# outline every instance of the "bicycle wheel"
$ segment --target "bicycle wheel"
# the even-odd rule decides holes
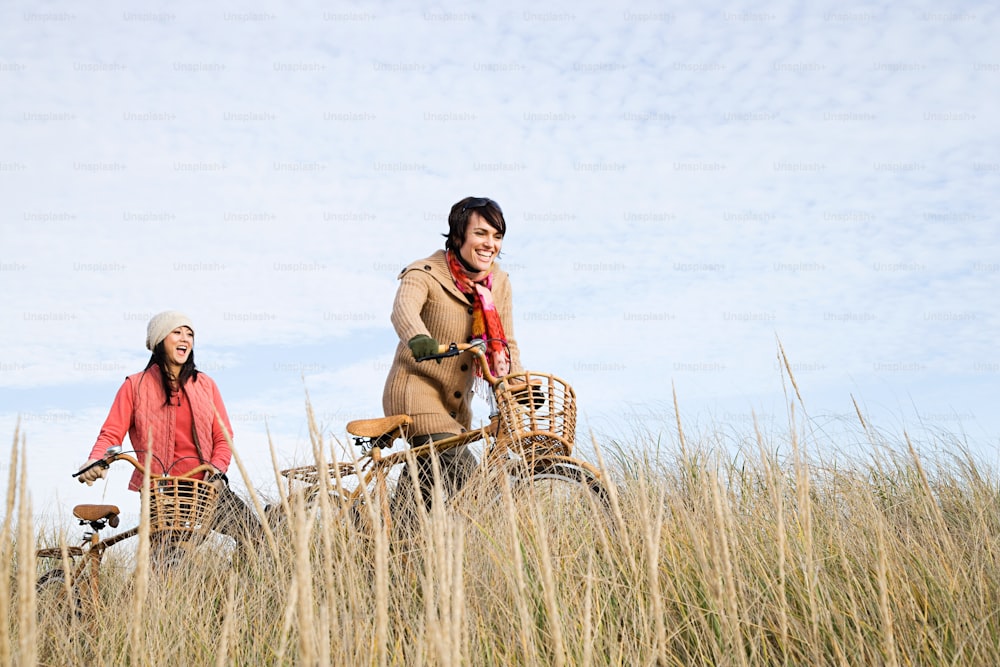
[[[608,492],[600,478],[588,468],[569,460],[542,460],[535,462],[528,474],[514,475],[513,486],[516,496],[529,497],[540,509],[551,513],[565,523],[572,517],[581,519],[590,518],[604,521],[610,508]]]
[[[492,539],[504,539],[503,533],[509,533],[511,522],[515,524],[523,556],[530,567],[540,567],[540,563],[547,561],[571,576],[585,576],[589,554],[606,542],[613,529],[608,491],[599,476],[592,469],[566,458],[548,458],[532,462],[518,461],[497,480],[487,481],[489,500],[483,495],[478,506],[463,502],[463,506],[469,504],[469,513],[485,533],[500,530]],[[506,497],[508,492],[496,485],[509,482],[512,506]]]
[[[38,615],[40,624],[53,624],[55,631],[67,631],[74,618],[82,618],[82,602],[75,583],[67,590],[67,576],[63,568],[54,568],[44,573],[36,582],[37,606]]]
[[[353,463],[341,462],[333,465],[339,466],[339,474],[330,466],[326,467],[327,480],[321,479],[316,465],[308,465],[281,471],[281,475],[286,477],[295,487],[289,486],[287,511],[284,505],[272,504],[265,507],[265,514],[274,527],[283,525],[289,526],[301,511],[309,521],[329,521],[331,517],[322,515],[331,513],[335,516],[347,516],[346,510],[351,504],[351,492],[358,474]]]
[[[515,513],[523,519],[531,518],[538,509],[541,516],[552,517],[565,524],[573,517],[578,520],[605,521],[610,517],[609,494],[599,476],[589,468],[566,458],[537,460],[530,464],[525,461],[510,462],[509,468],[498,467],[479,476],[449,501],[450,505],[467,514],[480,513],[506,512],[503,492],[500,485],[508,484],[513,495]]]
[[[180,535],[165,531],[158,533],[150,534],[150,548],[149,555],[152,572],[159,575],[165,574],[172,569],[176,568],[183,564],[190,549],[190,545],[182,539],[182,535]]]
[[[335,485],[331,485],[324,490],[318,483],[289,496],[287,507],[277,504],[268,506],[264,511],[271,529],[288,537],[303,529],[309,531],[311,540],[327,539],[344,531],[352,535],[366,533],[367,512],[363,498],[351,496],[348,491]]]

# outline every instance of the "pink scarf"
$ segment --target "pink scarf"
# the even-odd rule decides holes
[[[487,360],[491,373],[496,377],[502,377],[510,372],[510,356],[502,324],[492,296],[492,272],[478,282],[474,282],[469,278],[455,254],[450,249],[447,253],[448,264],[457,288],[464,294],[473,295],[472,339],[486,340],[487,346]],[[477,376],[481,376],[481,370],[477,365]]]

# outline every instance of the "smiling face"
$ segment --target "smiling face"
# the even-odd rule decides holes
[[[163,341],[165,362],[171,374],[176,377],[184,363],[188,360],[193,350],[194,342],[194,333],[188,326],[181,326],[170,332]]]
[[[460,255],[467,265],[475,269],[477,273],[471,276],[474,278],[489,271],[494,260],[501,250],[503,234],[492,226],[477,212],[473,211],[470,215],[465,232],[465,239],[459,250]]]

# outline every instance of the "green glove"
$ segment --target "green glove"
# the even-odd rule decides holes
[[[435,339],[427,335],[419,334],[409,340],[408,345],[415,359],[419,359],[439,353],[439,344]]]

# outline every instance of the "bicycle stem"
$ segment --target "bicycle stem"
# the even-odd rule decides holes
[[[438,349],[438,354],[425,358],[428,359],[443,358],[449,356],[454,356],[462,352],[470,352],[476,357],[482,371],[483,377],[493,387],[500,383],[500,379],[492,375],[486,355],[486,340],[477,339],[471,343],[453,343],[446,345],[440,345]]]

